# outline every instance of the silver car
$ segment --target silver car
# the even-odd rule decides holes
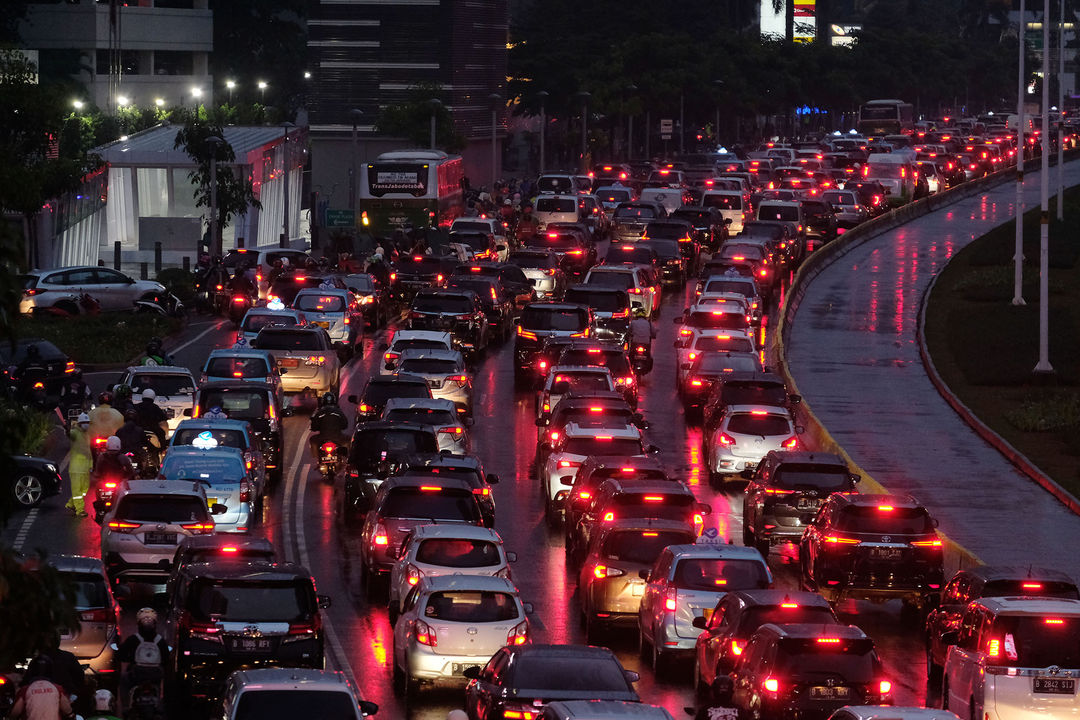
[[[421,578],[448,575],[486,575],[511,579],[510,562],[516,561],[516,553],[505,551],[502,539],[495,530],[484,527],[461,525],[432,524],[418,526],[404,541],[398,560],[391,570],[389,586],[389,603],[391,624],[400,613],[403,600]]]
[[[465,575],[451,575],[422,579],[409,593],[394,628],[393,677],[395,692],[408,695],[414,694],[420,683],[467,683],[463,672],[470,667],[483,667],[494,653],[505,646],[523,645],[531,639],[526,611],[512,582],[500,577]]]
[[[121,384],[131,386],[133,397],[137,398],[145,389],[152,389],[156,396],[154,402],[165,412],[168,419],[168,433],[172,433],[183,419],[183,411],[192,406],[196,385],[193,373],[187,367],[167,366],[137,366],[128,368]]]
[[[566,276],[560,262],[559,256],[551,250],[536,248],[514,251],[509,257],[508,262],[519,267],[532,284],[538,300],[556,300],[561,299],[566,287]]]
[[[800,445],[796,427],[788,409],[776,406],[732,405],[725,408],[715,429],[705,437],[706,463],[711,476],[716,477],[738,473],[755,468],[770,450],[798,450]]]
[[[459,455],[469,454],[470,437],[453,401],[442,398],[390,398],[385,405],[380,419],[393,422],[406,422],[429,426],[436,435],[439,451]]]
[[[453,401],[459,413],[471,418],[473,413],[473,391],[471,378],[468,374],[463,354],[456,350],[437,350],[405,349],[397,361],[394,373],[423,377],[428,384],[433,398],[446,399]]]
[[[292,309],[288,309],[278,301],[273,304],[281,309],[274,309],[269,306],[252,308],[248,310],[241,322],[237,334],[237,341],[244,339],[249,345],[263,328],[271,325],[292,326],[304,325],[307,321],[302,312]]]
[[[47,270],[33,270],[19,277],[24,287],[18,310],[22,313],[31,313],[37,310],[57,307],[73,314],[79,314],[79,296],[86,293],[99,302],[101,311],[133,310],[135,301],[145,298],[163,295],[166,289],[159,282],[147,280],[136,280],[118,271],[109,268],[93,266],[77,266]]]
[[[87,673],[97,676],[118,672],[119,667],[114,661],[114,644],[117,640],[118,605],[104,572],[102,561],[98,558],[70,555],[52,555],[47,560],[71,586],[74,591],[75,609],[79,617],[78,628],[62,630],[60,648],[75,655],[80,664],[87,667]]]
[[[392,342],[384,347],[383,366],[381,373],[386,374],[393,373],[403,352],[408,348],[429,350],[440,349],[454,350],[453,337],[449,332],[441,331],[415,330],[400,329],[393,334]]]

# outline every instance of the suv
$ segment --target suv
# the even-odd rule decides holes
[[[173,677],[182,690],[199,694],[215,689],[233,669],[272,666],[322,668],[324,664],[324,636],[320,609],[330,606],[330,597],[316,594],[314,582],[308,570],[296,564],[255,562],[226,564],[210,562],[188,565],[177,573],[169,600],[165,637],[173,650]]]
[[[164,582],[168,577],[178,541],[185,536],[214,533],[215,525],[211,514],[223,512],[224,506],[218,505],[208,509],[206,495],[199,483],[186,483],[158,480],[131,480],[119,484],[111,510],[105,516],[100,530],[101,553],[107,575],[114,585],[130,580]]]
[[[77,266],[47,270],[33,270],[18,277],[22,287],[22,296],[19,303],[19,312],[26,314],[55,307],[72,315],[79,315],[79,295],[88,294],[99,302],[101,311],[132,311],[137,300],[165,295],[166,289],[156,281],[136,280],[116,270],[94,266]]]
[[[649,480],[675,482],[669,475],[661,462],[653,456],[617,457],[591,456],[584,461],[579,469],[571,492],[564,501],[565,533],[564,539],[566,547],[570,546],[572,533],[582,514],[588,510],[592,499],[604,482],[615,477],[628,480]]]
[[[544,230],[526,239],[526,248],[530,250],[545,250],[553,252],[559,258],[559,265],[566,275],[579,276],[596,262],[597,254],[595,246],[589,239],[586,231],[581,231],[572,224],[566,225],[551,225]]]
[[[525,305],[535,299],[536,293],[532,281],[518,265],[506,262],[496,263],[491,261],[460,265],[454,269],[451,279],[462,276],[471,277],[484,277],[497,279],[508,299],[512,300],[514,311],[520,310]]]
[[[743,544],[757,548],[767,558],[771,546],[790,542],[797,543],[827,498],[834,492],[855,493],[860,476],[850,472],[842,457],[830,453],[774,450],[767,453],[755,471],[750,473],[750,482],[745,491],[743,523]]]
[[[536,198],[534,206],[534,215],[541,229],[554,222],[578,222],[582,217],[582,210],[578,196],[574,194],[542,194]],[[566,189],[572,191],[572,187]]]
[[[489,328],[488,320],[476,294],[469,290],[420,290],[413,299],[406,321],[408,330],[446,331],[451,333],[456,347],[474,356],[481,354],[488,344]]]
[[[376,421],[367,423],[357,428],[351,441],[348,461],[344,473],[343,503],[345,520],[348,525],[356,513],[368,511],[379,487],[387,478],[405,468],[410,458],[418,454],[438,454],[438,441],[432,427],[413,423]]]
[[[205,383],[196,392],[193,408],[190,413],[196,419],[205,414],[215,407],[219,408],[232,420],[244,421],[250,424],[261,447],[269,481],[274,485],[282,480],[284,460],[280,420],[285,412],[278,404],[274,385],[267,383],[242,380],[238,381]]]
[[[595,324],[595,337],[600,340],[612,341],[623,347],[629,342],[630,332],[630,299],[627,290],[599,286],[578,284],[567,288],[565,295],[566,301],[587,306],[592,310]]]
[[[295,668],[258,668],[234,671],[226,680],[221,717],[225,720],[249,720],[253,718],[282,717],[332,717],[338,720],[362,720],[377,713],[378,707],[375,703],[361,699],[359,692],[341,671]]]
[[[79,618],[78,627],[61,630],[60,649],[72,653],[88,673],[98,676],[115,673],[120,668],[114,659],[114,644],[118,642],[117,627],[120,608],[114,596],[100,559],[73,555],[50,555],[47,561],[73,589],[74,608]]]
[[[455,275],[450,278],[447,286],[449,290],[469,290],[476,294],[488,323],[488,332],[493,340],[500,342],[507,340],[512,329],[515,310],[514,300],[498,277],[477,275]]]
[[[607,368],[610,372],[614,381],[616,390],[622,392],[627,402],[635,410],[638,404],[638,389],[637,378],[628,356],[622,346],[616,346],[588,340],[575,341],[563,349],[557,361],[557,367],[561,369],[567,366],[595,366]]]
[[[559,255],[553,251],[541,248],[520,249],[510,254],[508,263],[519,268],[532,285],[537,300],[560,300],[566,286],[566,274],[562,267]]]
[[[834,239],[837,234],[837,218],[831,204],[823,200],[815,199],[802,199],[801,203],[806,224],[805,229],[805,236],[818,238],[824,243]]]
[[[462,354],[456,350],[440,350],[407,349],[403,351],[397,362],[395,373],[415,377],[422,377],[429,384],[432,398],[449,400],[453,402],[457,412],[470,419],[473,415],[473,386]]]
[[[191,406],[196,387],[196,382],[191,371],[187,367],[163,366],[137,366],[128,368],[120,383],[130,386],[134,398],[147,389],[152,389],[156,396],[154,403],[164,411],[168,419],[168,432],[173,432],[183,418],[183,410]]]
[[[364,423],[379,418],[389,399],[398,398],[432,399],[432,393],[427,381],[423,377],[404,374],[393,374],[389,375],[373,375],[368,378],[360,395],[349,395],[347,399],[356,406],[355,422],[358,428]]]
[[[404,477],[421,476],[432,474],[442,477],[450,477],[463,480],[468,483],[479,504],[484,526],[490,528],[495,526],[495,504],[491,486],[500,483],[500,477],[494,473],[485,473],[480,457],[470,454],[449,454],[440,450],[438,455],[418,455],[408,459],[406,469],[399,474]]]
[[[946,641],[960,629],[963,614],[969,603],[980,598],[1014,596],[1031,598],[1052,597],[1079,600],[1080,593],[1074,580],[1060,571],[1037,567],[979,565],[956,573],[942,591],[940,604],[929,614],[926,621],[926,651],[928,679],[933,683],[939,683],[950,643]]]
[[[824,720],[831,712],[845,705],[892,705],[892,683],[884,677],[883,667],[871,639],[855,626],[808,624],[766,624],[759,628],[750,639],[741,662],[736,665],[725,688],[716,690],[722,705],[737,707],[740,716],[749,716],[751,707],[762,717],[796,717],[806,720]]]
[[[165,591],[170,595],[181,570],[192,564],[207,563],[236,563],[263,562],[272,563],[278,561],[277,553],[269,539],[248,535],[224,535],[215,533],[210,535],[189,536],[182,539],[174,557],[172,571]]]
[[[704,427],[707,432],[715,428],[723,410],[730,405],[743,404],[756,404],[779,407],[786,407],[794,414],[794,406],[801,402],[801,396],[788,393],[783,380],[779,375],[769,372],[755,372],[726,372],[723,377],[713,379],[702,410]]]
[[[909,496],[871,494],[865,495],[845,495],[836,493],[830,496],[802,536],[799,549],[801,583],[805,589],[818,591],[833,602],[846,598],[865,598],[870,599],[901,598],[906,609],[928,607],[943,584],[943,542],[935,530],[937,523],[915,499]]]
[[[590,337],[593,319],[590,310],[585,306],[569,303],[539,302],[526,305],[517,324],[515,343],[515,381],[519,383],[534,377],[536,355],[540,349],[544,339],[550,337]]]
[[[1080,600],[1054,598],[999,597],[976,600],[965,609],[957,632],[950,633],[941,695],[943,709],[954,708],[972,718],[1073,717],[1080,708],[1077,692],[1077,678],[1080,673]]]
[[[453,350],[453,339],[450,333],[444,332],[402,329],[395,332],[390,344],[385,344],[381,348],[384,352],[383,361],[385,363],[380,373],[394,372],[398,360],[405,349],[420,349],[429,350],[436,349]]]
[[[658,283],[652,284],[653,276],[645,267],[633,265],[604,265],[591,268],[583,282],[586,285],[614,288],[626,291],[630,297],[630,305],[634,315],[655,319],[660,313],[661,288]]]
[[[279,369],[286,372],[281,378],[282,391],[289,393],[298,393],[312,391],[321,394],[327,391],[336,391],[340,377],[340,360],[331,340],[324,328],[309,324],[304,326],[292,327],[269,326],[260,331],[251,345],[254,349],[269,351],[276,359]]]
[[[634,201],[618,204],[613,213],[613,243],[624,242],[634,242],[640,239],[643,234],[648,223],[652,220],[666,218],[668,214],[664,206],[654,201]]]
[[[308,324],[324,328],[334,345],[342,348],[347,354],[351,354],[356,346],[362,343],[364,320],[362,312],[348,289],[320,287],[300,290],[293,299],[291,305],[293,309],[303,312]]]
[[[407,302],[421,290],[443,286],[452,268],[458,261],[456,257],[440,257],[433,255],[417,254],[419,255],[403,255],[395,262],[395,271],[390,274],[391,292],[395,299]]]

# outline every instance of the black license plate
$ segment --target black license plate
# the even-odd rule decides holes
[[[796,506],[798,510],[817,510],[821,504],[821,500],[817,498],[798,498]]]
[[[817,686],[810,689],[810,697],[816,699],[847,699],[850,695],[850,688],[841,686],[834,687],[824,686]]]
[[[144,543],[150,545],[175,545],[177,541],[177,533],[153,532],[148,532],[143,535]]]
[[[470,667],[478,667],[481,665],[477,663],[452,663],[452,674],[457,675],[463,675],[466,669]]]
[[[870,552],[870,558],[877,560],[896,560],[901,559],[903,548],[884,547],[873,547]]]
[[[1076,678],[1042,677],[1035,677],[1033,680],[1033,692],[1040,694],[1052,694],[1071,695],[1075,694],[1076,686]]]
[[[237,637],[233,638],[229,638],[229,650],[237,652],[266,653],[270,653],[273,648],[273,643],[271,638],[258,638]]]

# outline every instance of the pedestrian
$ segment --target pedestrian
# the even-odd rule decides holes
[[[90,436],[89,432],[90,418],[87,413],[83,413],[78,416],[77,421],[72,427],[69,434],[71,444],[68,456],[68,471],[71,488],[71,496],[65,507],[71,511],[75,517],[82,518],[87,516],[85,509],[85,497],[89,488],[89,476],[92,466],[90,447]]]

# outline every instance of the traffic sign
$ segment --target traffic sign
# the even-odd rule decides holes
[[[661,138],[664,140],[670,140],[673,132],[673,119],[660,119],[660,128]]]
[[[355,227],[355,211],[351,210],[335,210],[327,209],[325,226],[329,228],[338,228]]]

